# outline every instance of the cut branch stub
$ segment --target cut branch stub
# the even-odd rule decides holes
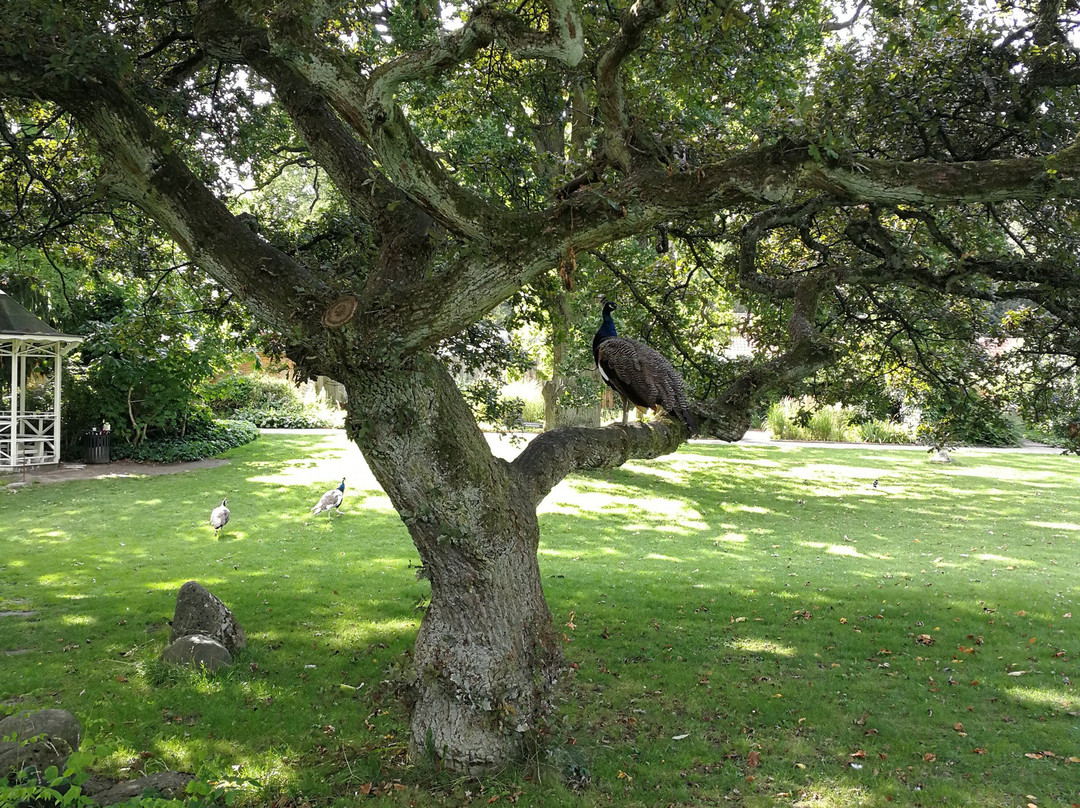
[[[341,295],[326,310],[322,318],[322,322],[325,326],[335,328],[343,326],[352,319],[358,308],[358,299],[351,295]]]

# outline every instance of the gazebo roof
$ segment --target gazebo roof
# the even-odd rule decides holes
[[[81,342],[83,338],[59,332],[38,318],[0,289],[0,340],[28,338],[40,342],[61,342],[76,343]]]

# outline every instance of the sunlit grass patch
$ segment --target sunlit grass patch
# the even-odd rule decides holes
[[[0,546],[14,549],[0,560],[0,608],[34,616],[0,618],[0,653],[4,653],[0,697],[10,709],[61,705],[82,718],[102,772],[124,777],[174,767],[236,784],[241,804],[454,806],[510,803],[524,806],[923,805],[1011,806],[1075,803],[1080,741],[1076,734],[1080,553],[1074,539],[1080,507],[1080,473],[1070,458],[957,452],[951,468],[929,464],[925,452],[691,445],[673,456],[568,478],[541,504],[540,572],[569,667],[547,735],[550,750],[519,771],[479,781],[402,767],[408,731],[406,710],[381,683],[407,659],[430,589],[414,576],[420,561],[404,527],[353,448],[338,436],[272,436],[231,452],[229,466],[182,475],[37,486],[0,499]],[[226,673],[211,677],[161,664],[177,589],[191,578],[204,583],[233,609],[248,635],[249,646]],[[308,509],[345,475],[348,487],[341,513],[313,518]],[[217,541],[205,520],[226,495],[234,517]],[[575,793],[563,783],[568,759],[589,773],[589,787]],[[407,786],[373,798],[361,788],[393,780]]]

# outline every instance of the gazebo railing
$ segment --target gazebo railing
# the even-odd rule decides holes
[[[58,463],[60,459],[55,427],[56,417],[52,411],[19,413],[13,422],[10,413],[0,413],[0,468],[11,468]]]

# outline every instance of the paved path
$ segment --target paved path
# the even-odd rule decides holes
[[[847,449],[877,449],[929,451],[926,445],[899,444],[845,443],[808,441],[772,440],[764,430],[751,430],[737,443],[740,445],[775,446],[795,448],[804,447]],[[1021,447],[963,447],[955,451],[962,454],[975,453],[996,453],[1001,452],[1035,454],[1061,454],[1062,449],[1029,441],[1025,441]],[[702,440],[708,443],[723,443],[722,441]]]
[[[16,488],[33,483],[52,483],[72,480],[148,476],[152,476],[219,467],[227,464],[229,460],[218,458],[209,458],[197,461],[170,463],[144,463],[124,460],[101,464],[63,463],[56,467],[19,471],[12,474],[0,474],[0,487]]]
[[[63,463],[58,468],[30,469],[12,474],[0,474],[0,487],[17,488],[33,483],[51,483],[71,480],[122,477],[153,476],[219,467],[228,463],[227,459],[211,458],[197,461],[174,463],[141,463],[130,461],[117,461],[106,464]],[[914,445],[815,442],[807,441],[773,441],[764,430],[750,430],[736,445],[756,447],[860,449],[865,451],[869,449],[927,451],[926,446]],[[1062,449],[1029,442],[1022,447],[1008,448],[965,447],[957,451],[962,455],[993,452],[1040,454],[1060,454]],[[493,434],[489,437],[497,453],[504,457],[513,457],[520,451],[521,445],[501,436]],[[323,429],[302,430],[264,429],[263,434],[343,434],[343,430]],[[696,439],[691,443],[721,444],[727,442],[707,439]]]

